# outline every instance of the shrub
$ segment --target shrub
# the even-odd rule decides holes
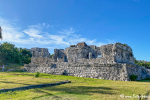
[[[137,75],[132,74],[131,76],[130,74],[130,79],[131,81],[135,81],[137,77]]]
[[[40,72],[37,72],[35,75],[35,77],[39,77],[40,76]]]
[[[63,70],[65,71],[61,74],[64,75],[68,75],[66,70]]]

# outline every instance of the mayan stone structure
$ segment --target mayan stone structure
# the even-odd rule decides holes
[[[78,45],[70,45],[70,47],[63,49],[54,49],[54,54],[52,58],[50,58],[50,54],[46,48],[31,48],[32,54],[31,63],[27,64],[24,65],[24,71],[32,72],[36,72],[38,71],[42,73],[46,73],[60,75],[65,75],[81,77],[87,77],[101,79],[115,80],[128,81],[130,80],[129,77],[132,73],[133,74],[138,76],[137,80],[144,79],[150,77],[150,71],[144,67],[142,66],[137,66],[134,62],[134,56],[131,47],[126,44],[117,43],[113,44],[101,45],[103,46],[99,47],[92,45],[88,45],[84,42],[80,43],[76,44]]]

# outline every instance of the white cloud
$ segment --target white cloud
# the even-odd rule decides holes
[[[58,31],[58,33],[64,34],[68,36],[71,35],[73,34],[71,33],[75,33],[75,32],[72,27],[68,30]]]
[[[40,24],[38,23],[37,25],[33,25],[27,26],[30,28],[42,29],[43,25],[44,24]]]
[[[54,41],[52,42],[55,43],[57,45],[61,45],[61,44],[65,45],[69,45],[70,44],[66,41],[64,41],[65,36],[55,35],[48,35],[48,38]]]
[[[23,32],[29,35],[31,37],[40,38],[44,37],[42,35],[38,35],[40,34],[40,30],[34,29],[35,28],[30,28],[23,31]]]
[[[64,36],[64,40],[66,40],[69,44],[68,45],[76,44],[80,42],[85,42],[89,45],[93,45],[100,46],[105,44],[106,43],[97,42],[97,40],[95,39],[91,40],[86,38],[81,37],[81,35],[75,34],[73,33],[77,32],[71,27],[71,28],[67,30],[59,31],[58,33],[64,34],[65,38]]]
[[[41,29],[46,28],[53,27],[53,25],[45,24],[47,23],[43,23],[41,24],[39,23],[35,25],[31,25],[27,27],[32,28]]]
[[[46,28],[50,27],[50,25],[45,23],[40,24],[40,23],[36,25],[31,25],[29,26],[25,29],[24,30],[19,27],[11,23],[13,22],[6,20],[2,18],[0,18],[0,26],[2,26],[3,32],[3,41],[10,42],[12,42],[24,44],[32,44],[33,46],[38,45],[46,45],[46,44],[56,48],[57,47],[61,48],[62,47],[66,47],[70,45],[76,44],[80,42],[85,42],[89,45],[93,45],[100,46],[105,44],[106,43],[97,42],[97,40],[95,39],[91,40],[83,37],[80,35],[74,33],[76,32],[72,27],[67,30],[64,29],[64,30],[56,32],[55,34],[52,34],[46,31]],[[50,46],[49,48],[51,48]]]
[[[20,28],[14,28],[17,27],[13,25],[8,22],[7,20],[0,18],[0,26],[1,26],[3,31],[2,32],[3,37],[3,41],[12,42],[17,42],[24,43],[26,42],[21,40],[24,36],[24,34],[18,29]]]

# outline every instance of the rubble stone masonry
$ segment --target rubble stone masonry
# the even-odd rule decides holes
[[[72,45],[64,50],[62,49],[55,49],[54,51],[54,55],[51,59],[47,48],[33,48],[31,49],[32,53],[31,63],[27,64],[24,65],[24,71],[33,72],[38,72],[51,74],[60,75],[66,75],[80,77],[85,77],[101,79],[113,80],[130,81],[129,77],[133,74],[138,76],[137,80],[145,79],[150,77],[150,70],[142,66],[137,66],[139,65],[134,64],[134,56],[131,48],[126,44],[117,43],[113,44],[103,45],[99,47],[92,45],[88,46],[84,41],[83,43],[79,43],[76,45]],[[97,56],[101,55],[101,57]]]

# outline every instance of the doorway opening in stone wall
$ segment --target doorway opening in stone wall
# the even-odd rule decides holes
[[[66,62],[68,62],[67,57],[68,56],[64,56],[65,63]]]

